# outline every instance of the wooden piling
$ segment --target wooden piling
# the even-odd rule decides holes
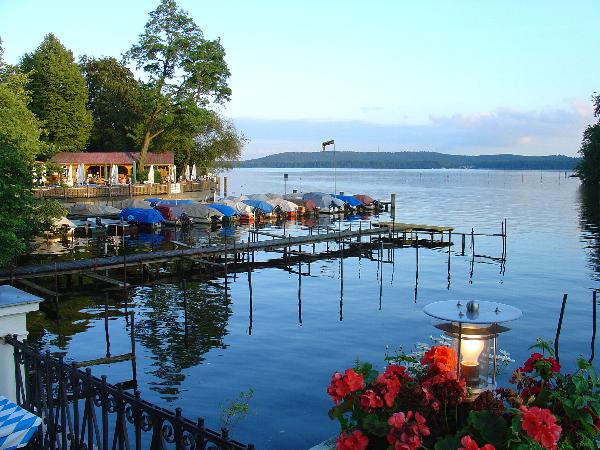
[[[590,364],[593,362],[595,355],[595,347],[596,329],[596,325],[597,303],[597,291],[594,289],[592,298],[593,302],[592,311],[592,328],[591,349],[591,353],[590,357],[588,361]]]
[[[557,328],[554,344],[554,348],[555,358],[557,362],[560,362],[559,355],[559,340],[562,324],[565,308],[567,300],[568,294],[564,293],[563,298]]]

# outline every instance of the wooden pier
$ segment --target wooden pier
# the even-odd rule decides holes
[[[172,279],[224,277],[226,289],[228,275],[266,268],[278,268],[291,271],[295,264],[307,262],[310,271],[310,262],[324,259],[354,257],[373,259],[373,252],[380,255],[377,260],[381,259],[384,249],[391,251],[395,248],[414,247],[416,252],[417,281],[418,280],[419,248],[447,248],[448,258],[447,268],[449,280],[453,227],[394,223],[368,224],[368,228],[361,222],[358,226],[349,224],[350,229],[318,228],[307,228],[308,235],[292,236],[286,233],[285,228],[277,230],[249,229],[247,242],[238,241],[234,238],[225,239],[223,243],[194,247],[182,242],[173,241],[173,249],[127,254],[117,256],[55,262],[47,264],[22,266],[0,270],[0,282],[17,283],[36,294],[52,300],[57,306],[60,298],[79,294],[92,288],[96,290],[125,292],[136,285],[149,285]],[[470,236],[471,274],[475,258],[489,258],[485,255],[475,255],[475,236],[502,236],[502,257],[492,259],[500,261],[503,270],[506,253],[506,224],[503,220],[502,233],[455,233],[456,237],[461,236],[461,245],[455,253],[464,257],[466,236]],[[268,254],[266,260],[254,261],[257,252]],[[328,244],[317,249],[319,243]]]

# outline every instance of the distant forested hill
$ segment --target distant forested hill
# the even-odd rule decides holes
[[[561,155],[551,156],[527,156],[507,154],[474,156],[454,155],[432,152],[362,152],[338,151],[336,155],[336,167],[341,168],[401,169],[429,169],[452,168],[495,169],[536,169],[573,170],[580,159]],[[290,152],[271,155],[264,157],[240,162],[239,167],[305,168],[333,168],[333,151],[325,152]]]

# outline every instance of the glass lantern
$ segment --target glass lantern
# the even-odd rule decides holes
[[[443,331],[445,335],[452,339],[452,347],[457,355],[457,365],[456,370],[459,377],[465,379],[467,386],[473,394],[495,387],[497,370],[497,345],[498,335],[510,329],[498,324],[520,318],[522,313],[519,309],[503,304],[491,302],[480,302],[470,301],[466,303],[451,301],[431,303],[423,309],[426,314],[440,320],[435,327]]]

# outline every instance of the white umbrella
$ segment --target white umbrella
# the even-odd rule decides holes
[[[176,165],[173,165],[172,168],[172,182],[175,183],[176,183],[177,180],[176,175]]]
[[[111,172],[111,183],[115,185],[119,183],[118,174],[118,166],[113,164]]]
[[[77,183],[81,185],[83,185],[85,181],[85,173],[84,164],[82,163],[80,163],[77,170]]]
[[[197,179],[197,175],[196,166],[197,165],[193,164],[191,172],[191,180],[194,181]]]
[[[190,166],[188,165],[186,165],[185,172],[185,179],[186,181],[190,181]]]
[[[73,169],[72,165],[69,165],[68,168],[67,173],[67,177],[66,184],[70,186],[74,185],[73,184]]]
[[[154,168],[152,164],[148,172],[148,182],[152,184],[154,184]]]

